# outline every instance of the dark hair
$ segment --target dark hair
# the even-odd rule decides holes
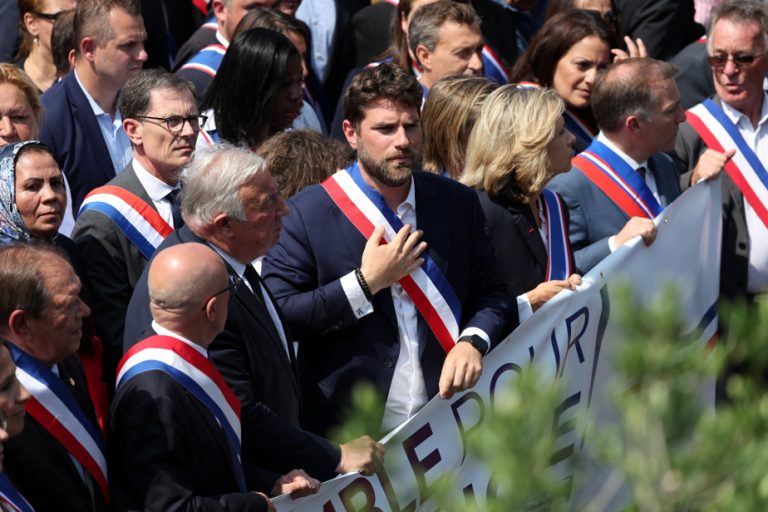
[[[194,96],[194,87],[191,82],[160,68],[143,70],[127,81],[121,92],[119,103],[119,109],[123,119],[134,119],[138,116],[146,114],[150,108],[152,91],[163,90],[171,90],[175,92],[188,92]]]
[[[274,9],[262,6],[254,6],[248,10],[235,29],[233,37],[239,33],[254,28],[261,28],[271,30],[285,35],[289,32],[296,32],[302,35],[307,45],[309,40],[309,30],[305,23],[298,19],[287,15]]]
[[[213,110],[217,129],[222,139],[236,145],[245,145],[254,148],[265,138],[268,130],[272,104],[282,86],[289,60],[300,57],[294,45],[283,35],[267,29],[256,28],[247,30],[236,35],[227,50],[217,73],[207,92],[201,108]]]
[[[408,72],[410,69],[410,59],[408,41],[405,33],[402,28],[401,20],[408,17],[411,12],[414,0],[400,0],[397,4],[395,11],[392,14],[390,29],[390,39],[389,48],[383,53],[375,58],[376,61],[383,61],[392,58],[392,62]]]
[[[92,37],[99,46],[111,40],[114,35],[109,19],[110,12],[114,9],[121,9],[127,12],[131,17],[141,17],[141,9],[139,0],[79,0],[75,13],[74,24],[74,37],[76,54],[80,51],[80,43],[84,37]]]
[[[423,90],[417,79],[398,66],[390,63],[383,63],[377,66],[367,68],[353,79],[344,95],[343,106],[343,118],[356,126],[361,122],[365,115],[364,110],[373,102],[380,99],[387,99],[406,106],[420,110],[423,99]]]
[[[67,255],[60,249],[48,243],[36,242],[29,243],[16,243],[0,247],[0,288],[3,292],[0,296],[0,324],[4,329],[12,312],[16,310],[22,310],[35,318],[39,317],[50,302],[51,298],[40,271],[40,267],[57,257],[69,263]]]
[[[74,26],[75,10],[60,14],[54,24],[51,37],[51,49],[56,72],[58,77],[62,77],[67,74],[70,70],[69,54],[71,50],[75,49],[77,45],[75,38]]]
[[[274,179],[281,197],[287,199],[306,187],[323,181],[337,170],[347,167],[353,161],[353,155],[348,145],[344,144],[337,140],[331,139],[311,130],[293,130],[280,133],[268,139],[257,148],[256,153],[266,161],[268,170]]]
[[[510,75],[510,83],[525,81],[530,81],[546,87],[552,87],[555,71],[558,63],[571,47],[589,36],[595,36],[604,41],[611,49],[619,46],[615,34],[598,13],[592,11],[578,10],[573,10],[555,15],[544,24],[531,41],[525,53],[519,58]]]
[[[45,153],[51,156],[51,157],[55,162],[56,158],[51,148],[45,144],[41,142],[37,141],[33,141],[26,144],[20,148],[17,152],[15,156],[14,163],[14,169],[16,164],[16,163],[24,154],[29,153]],[[58,168],[58,162],[57,165]]]
[[[673,79],[677,72],[677,67],[670,63],[647,58],[634,58],[614,63],[596,79],[592,92],[592,109],[599,127],[606,132],[614,132],[620,129],[627,116],[635,114],[646,119],[650,119],[650,113],[657,99],[653,93],[652,83],[662,80]]]
[[[439,0],[421,7],[414,13],[409,25],[408,46],[415,56],[417,45],[423,45],[430,51],[434,50],[439,41],[439,33],[442,26],[449,21],[461,25],[468,25],[476,28],[480,32],[480,19],[474,9],[469,5],[449,0]]]
[[[577,0],[547,0],[546,9],[544,19],[545,22],[552,17],[563,12],[578,9],[577,5]],[[620,40],[620,14],[615,5],[615,0],[611,0],[611,10],[608,14],[607,18],[603,17],[604,21],[609,25],[618,37]],[[590,9],[580,8],[583,10],[598,12]]]

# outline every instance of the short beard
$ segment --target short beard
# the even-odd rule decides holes
[[[420,167],[421,158],[419,154],[410,153],[411,159],[410,164],[404,164],[388,162],[386,158],[376,161],[363,149],[358,149],[358,159],[369,176],[386,186],[393,187],[401,186],[409,181],[414,171]]]

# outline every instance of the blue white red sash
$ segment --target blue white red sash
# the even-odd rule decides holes
[[[139,197],[123,188],[111,185],[107,185],[95,189],[88,194],[82,204],[78,214],[79,215],[88,210],[95,210],[110,218],[126,236],[149,261],[156,249],[174,229],[166,222],[156,210]]]
[[[525,81],[520,81],[522,82],[517,82],[513,84],[518,89],[539,89],[542,87],[538,84],[533,82]]]
[[[9,344],[16,367],[16,377],[32,396],[25,406],[26,412],[33,418],[74,457],[91,476],[101,490],[105,500],[109,500],[107,470],[102,434],[94,424],[88,420],[79,404],[61,379],[48,368],[16,347]]]
[[[544,211],[547,221],[547,249],[548,257],[545,281],[556,280],[565,280],[573,273],[572,263],[564,205],[561,197],[555,192],[545,189],[541,192],[544,207]]]
[[[184,64],[180,70],[188,69],[192,69],[204,72],[210,76],[215,77],[223,59],[226,49],[223,45],[217,43],[204,48]]]
[[[564,111],[564,124],[566,129],[579,139],[584,141],[591,142],[597,134],[595,130],[584,120],[576,113],[569,110]]]
[[[156,335],[146,339],[134,346],[125,354],[117,368],[116,390],[136,375],[150,371],[160,371],[170,376],[209,409],[223,428],[232,456],[234,471],[241,491],[247,491],[241,464],[241,436],[240,403],[211,361],[189,345],[173,337]]]
[[[712,99],[708,99],[687,111],[687,119],[708,147],[721,153],[728,149],[734,148],[738,150],[730,161],[725,164],[724,169],[762,221],[768,228],[768,173],[763,163],[743,138],[738,129],[721,108]]]
[[[461,306],[450,284],[438,267],[425,251],[421,256],[424,260],[422,266],[399,281],[447,354],[450,351],[458,338],[461,315]],[[387,205],[383,197],[365,183],[355,162],[349,168],[337,172],[321,184],[340,210],[360,232],[366,239],[370,238],[376,226],[382,225],[385,229],[383,244],[391,241],[403,225],[397,216]]]
[[[484,45],[482,51],[482,58],[484,74],[487,78],[501,85],[506,85],[509,81],[509,75],[499,58],[488,45]]]
[[[8,478],[4,473],[0,473],[0,501],[7,504],[14,510],[20,512],[34,512],[34,509],[14,487]]]
[[[572,160],[572,164],[581,171],[623,211],[630,217],[643,217],[652,219],[662,212],[663,208],[656,199],[642,177],[618,155],[609,148],[597,140],[593,140],[590,146]]]

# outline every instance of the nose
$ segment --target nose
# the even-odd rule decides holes
[[[196,138],[199,132],[199,124],[187,121],[186,120],[183,124],[181,132],[180,131],[179,136],[184,137],[194,137]]]
[[[730,56],[723,67],[723,73],[730,76],[738,73],[739,69],[735,62]]]
[[[11,117],[9,116],[0,115],[0,137],[4,138],[6,143],[16,142],[13,138],[16,134],[15,126],[11,120]]]
[[[50,183],[46,183],[41,189],[40,193],[41,195],[41,202],[46,203],[52,201],[56,199],[56,193],[54,189]]]
[[[584,77],[584,83],[591,86],[594,82],[596,78],[597,74],[597,68],[593,67],[587,71]]]
[[[23,385],[24,384],[19,383],[19,391],[18,395],[16,399],[16,402],[21,404],[25,403],[29,400],[31,396],[27,390]]]
[[[471,57],[467,67],[472,73],[474,75],[479,75],[483,70],[483,64],[480,52],[476,52]]]
[[[139,52],[136,59],[142,62],[146,62],[148,59],[148,54],[143,44],[142,44],[140,48]]]
[[[305,56],[301,58],[302,72],[302,80],[306,79],[308,75],[308,68]]]
[[[91,312],[90,308],[88,306],[85,302],[78,298],[80,305],[80,317],[83,318],[90,316]]]
[[[575,143],[576,139],[576,137],[570,131],[566,130],[566,131],[568,134],[568,146],[572,148]]]

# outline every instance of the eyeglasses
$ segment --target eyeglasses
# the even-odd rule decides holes
[[[210,300],[228,291],[236,292],[242,284],[243,280],[240,276],[229,276],[230,285],[225,288],[215,293],[208,298],[204,303],[200,311],[205,311],[206,308]]]
[[[43,18],[52,22],[56,22],[60,16],[67,13],[72,11],[72,9],[67,10],[63,10],[55,13],[45,13],[33,11],[33,14],[38,17]]]
[[[707,57],[707,61],[711,67],[718,69],[724,68],[728,61],[731,59],[736,67],[743,68],[749,67],[759,58],[766,54],[761,52],[760,54],[738,54],[734,55],[726,54],[719,54]]]
[[[200,115],[180,116],[176,115],[174,116],[165,117],[143,116],[134,116],[138,119],[148,119],[163,122],[171,133],[178,134],[183,130],[185,123],[188,123],[193,129],[198,130],[200,126],[205,124],[208,116]]]

